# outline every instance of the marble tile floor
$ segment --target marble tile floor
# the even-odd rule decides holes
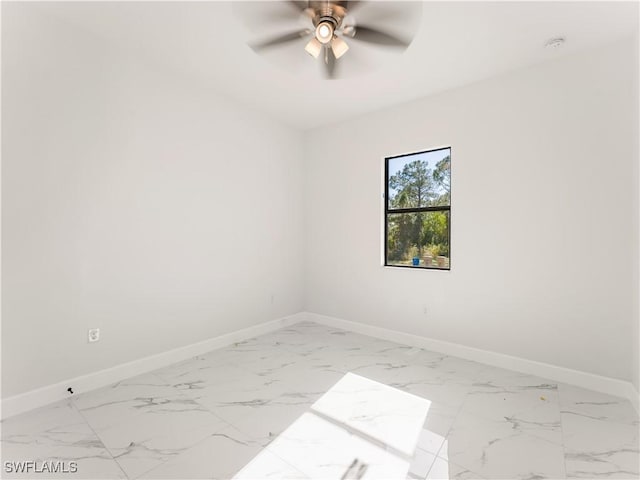
[[[342,478],[441,479],[639,478],[638,417],[629,401],[572,386],[308,322],[304,322],[271,333],[4,420],[1,427],[2,478],[147,479],[338,479]],[[6,463],[32,460],[39,469],[44,465],[77,465],[77,473],[8,473]],[[361,464],[351,465],[357,456]]]

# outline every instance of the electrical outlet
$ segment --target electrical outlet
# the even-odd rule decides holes
[[[100,330],[99,328],[95,328],[93,329],[89,329],[88,332],[88,342],[91,343],[99,341],[100,335]]]

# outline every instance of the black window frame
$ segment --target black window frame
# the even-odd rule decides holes
[[[450,185],[450,200],[448,206],[415,207],[416,208],[399,208],[393,209],[389,208],[389,161],[398,158],[444,150],[449,150],[450,160],[450,177],[451,175],[451,164],[452,146],[446,146],[437,148],[385,157],[384,209],[384,267],[407,268],[417,270],[423,270],[428,271],[432,270],[447,271],[451,271],[451,246],[451,227],[452,217],[451,212],[452,194]],[[449,264],[445,267],[427,267],[411,265],[388,264],[388,234],[389,214],[408,213],[430,212],[434,211],[448,211],[447,234],[449,249]]]

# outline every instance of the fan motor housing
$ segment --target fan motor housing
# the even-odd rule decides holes
[[[334,17],[328,16],[322,16],[320,17],[316,17],[314,20],[314,26],[317,26],[316,27],[322,23],[329,23],[333,26],[333,30],[335,30],[339,27],[339,23],[338,22]]]
[[[346,9],[342,2],[338,1],[331,2],[323,1],[312,1],[309,2],[309,8],[313,9],[315,15],[313,19],[314,26],[316,26],[324,21],[332,23],[335,29],[339,28],[346,14]]]

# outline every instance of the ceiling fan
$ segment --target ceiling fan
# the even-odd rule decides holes
[[[348,0],[317,0],[303,1],[290,0],[283,2],[288,8],[277,13],[277,20],[303,21],[306,26],[250,44],[251,48],[259,53],[272,48],[295,42],[301,42],[300,51],[304,50],[313,57],[323,62],[326,76],[331,79],[336,77],[336,61],[347,53],[351,41],[368,43],[373,45],[405,49],[411,41],[379,28],[375,25],[357,22],[354,13],[370,5],[391,5],[396,11],[385,10],[378,15],[382,21],[394,17],[404,6],[405,2],[373,2]],[[274,17],[267,15],[262,18],[263,21]]]

